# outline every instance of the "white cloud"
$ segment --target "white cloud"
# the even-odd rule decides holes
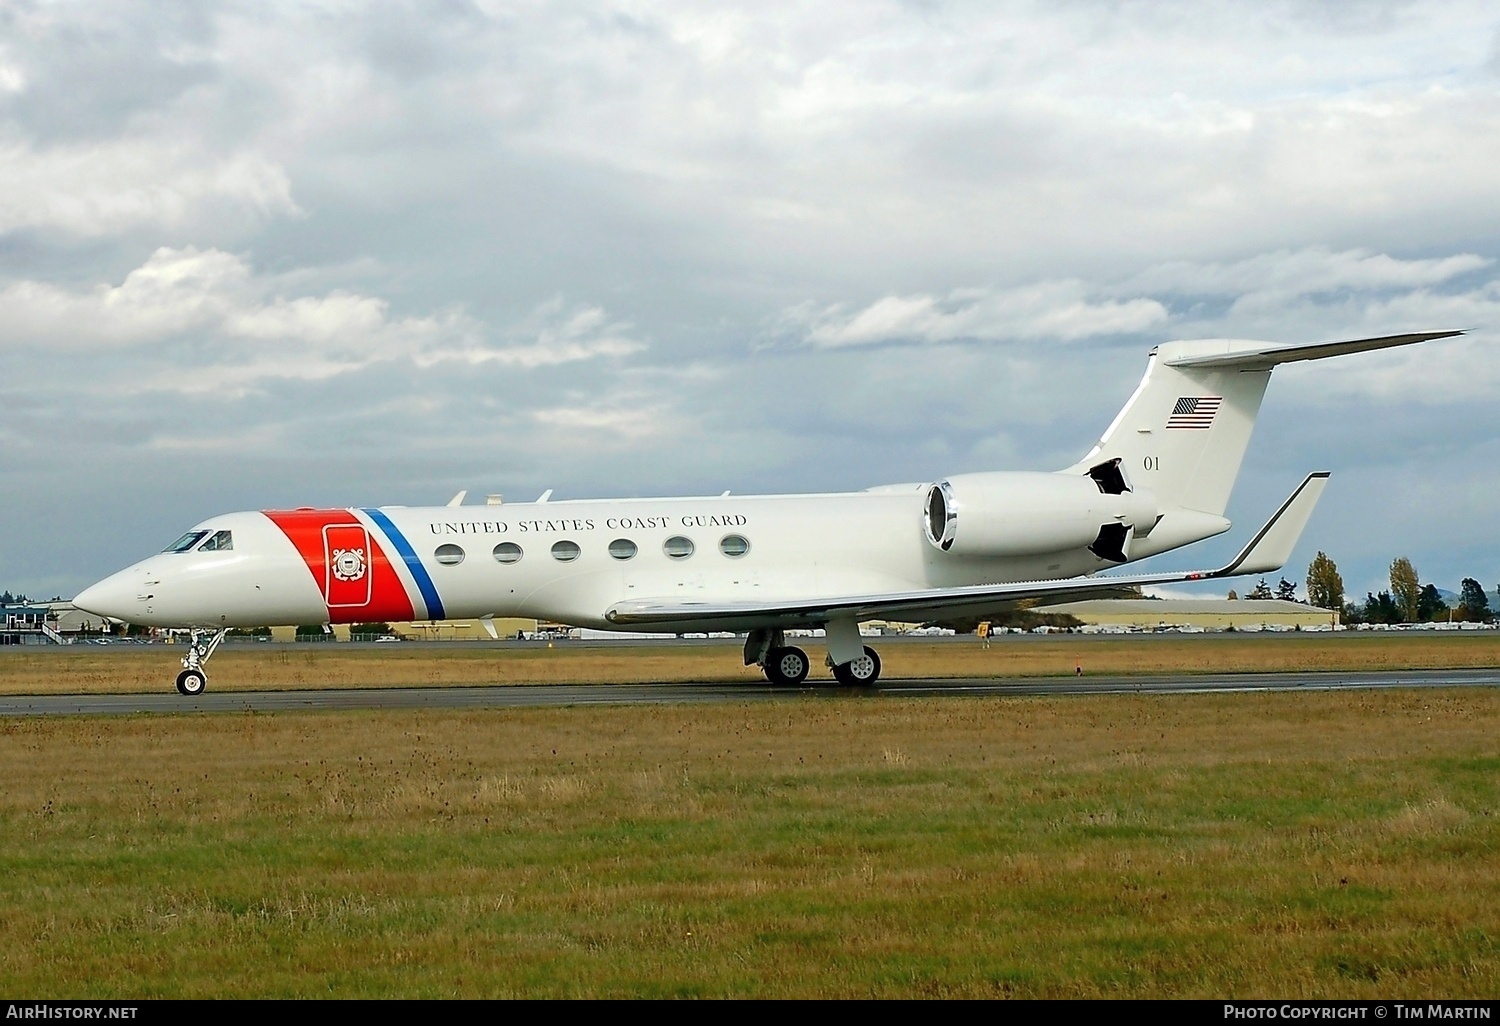
[[[139,347],[189,335],[216,343],[250,343],[247,349],[262,350],[269,345],[296,346],[301,353],[339,354],[355,360],[388,358],[412,347],[430,346],[445,326],[433,318],[389,319],[384,300],[343,292],[289,299],[275,294],[277,279],[257,276],[243,258],[220,251],[162,247],[118,284],[75,290],[31,280],[13,281],[0,289],[0,339],[9,344],[40,343],[64,351],[86,352],[106,348]],[[297,377],[297,369],[288,366],[283,374]]]
[[[1275,250],[1290,227],[1298,244],[1379,233],[1384,245],[1394,228],[1430,241],[1466,219],[1490,220],[1496,188],[1488,169],[1500,161],[1500,104],[1483,69],[1494,17],[1479,3],[1448,3],[1420,17],[1407,7],[1370,19],[1334,19],[1294,2],[1250,20],[1234,5],[1205,5],[1169,16],[1155,5],[1009,5],[1002,15],[982,6],[921,7],[835,4],[765,10],[666,4],[620,11],[618,19],[564,18],[545,4],[508,29],[539,41],[535,47],[496,46],[489,64],[460,63],[442,87],[449,96],[467,79],[512,148],[564,164],[606,170],[652,208],[738,240],[747,264],[832,277],[964,262],[1007,273],[981,276],[1006,283],[1019,264],[1048,279],[1076,273],[1069,261],[1152,260],[1173,252],[1212,258],[1240,247]],[[473,35],[478,53],[494,38],[481,28]]]
[[[289,297],[279,293],[280,277],[258,275],[243,258],[221,251],[163,247],[120,283],[78,291],[27,279],[0,287],[0,347],[82,353],[141,352],[136,380],[111,380],[110,388],[241,394],[257,383],[275,379],[320,380],[404,357],[422,369],[449,362],[476,364],[494,362],[525,368],[632,354],[645,348],[625,323],[611,321],[600,307],[565,308],[561,300],[548,301],[492,340],[483,325],[459,310],[404,317],[392,316],[387,300],[338,289],[323,295]],[[177,358],[161,359],[162,345],[177,346]]]
[[[503,332],[508,344],[500,346],[472,344],[459,348],[443,349],[416,357],[419,365],[428,365],[443,360],[459,360],[470,364],[495,363],[530,368],[587,360],[599,357],[622,357],[645,350],[646,344],[630,336],[631,325],[624,322],[611,322],[602,308],[588,307],[570,311],[565,309],[561,299],[554,299],[540,306],[528,316]]]
[[[1471,337],[1343,360],[1330,367],[1289,367],[1278,373],[1278,388],[1295,389],[1306,402],[1377,397],[1425,405],[1480,398],[1500,390],[1500,364],[1489,350],[1500,331],[1500,279],[1494,274],[1495,260],[1471,253],[1410,259],[1364,250],[1333,251],[1321,246],[1256,255],[1236,262],[1197,264],[1178,262],[1153,267],[1116,286],[1124,295],[1151,290],[1170,306],[1184,311],[1170,323],[1175,337],[1236,337],[1288,342],[1330,341],[1425,330],[1465,330]],[[1201,303],[1217,311],[1208,317],[1199,312]]]
[[[143,226],[159,229],[177,229],[226,209],[257,217],[299,214],[285,169],[257,152],[216,153],[197,146],[154,139],[127,139],[38,148],[24,143],[0,144],[0,233],[26,229],[54,229],[84,237],[104,236]]]
[[[666,435],[680,422],[669,408],[640,397],[610,397],[606,404],[600,405],[597,400],[536,410],[531,415],[535,422],[547,429],[550,445],[564,439],[571,439],[574,444],[588,445],[633,443]]]
[[[931,295],[887,296],[851,314],[841,304],[818,309],[805,306],[784,312],[784,321],[806,323],[805,341],[817,347],[841,347],[893,341],[931,343],[960,340],[1037,339],[1073,340],[1098,335],[1140,332],[1167,319],[1167,311],[1158,301],[1142,298],[1120,300],[1091,298],[1083,284],[1073,279],[1004,290],[960,289],[940,298]]]
[[[1441,532],[1391,534],[1382,494],[1427,494],[1420,471],[1436,450],[1491,465],[1466,449],[1485,421],[1450,405],[1500,392],[1500,362],[1486,356],[1500,329],[1494,260],[1500,259],[1500,115],[1493,4],[1470,0],[1365,6],[1291,0],[1247,12],[1243,4],[864,4],[526,3],[136,7],[85,3],[17,7],[0,55],[0,377],[0,485],[22,526],[56,523],[59,467],[109,455],[98,484],[176,521],[337,478],[380,502],[441,493],[452,475],[492,476],[493,491],[570,487],[577,493],[850,486],[1073,457],[1128,395],[1147,347],[1165,338],[1221,335],[1304,342],[1429,327],[1475,328],[1474,338],[1278,371],[1269,402],[1296,414],[1264,422],[1246,474],[1304,444],[1335,472],[1381,463],[1341,515],[1340,533],[1375,552],[1414,537],[1449,550],[1470,517]],[[158,447],[180,435],[215,441],[238,458],[197,468],[183,494],[164,500]],[[73,523],[56,539],[20,535],[23,553],[57,551],[138,528],[145,516]],[[310,476],[276,461],[315,451],[339,454]],[[13,589],[52,570],[0,564]],[[770,322],[799,345],[755,347]],[[1474,552],[1493,551],[1481,526],[1469,527]],[[66,508],[98,509],[81,491]]]
[[[1472,253],[1409,259],[1371,251],[1310,247],[1260,254],[1233,262],[1172,261],[1153,266],[1118,281],[1049,280],[1021,287],[957,288],[944,295],[890,295],[853,310],[846,304],[803,304],[783,311],[781,321],[811,345],[828,348],[887,342],[936,343],[968,340],[1073,340],[1095,336],[1168,332],[1180,337],[1261,337],[1289,341],[1304,340],[1322,324],[1349,329],[1351,316],[1362,317],[1376,334],[1421,327],[1483,327],[1494,323],[1492,278],[1475,278],[1495,261]],[[1197,312],[1205,303],[1216,312],[1206,317]]]
[[[1044,282],[1020,288],[956,289],[940,299],[931,295],[888,296],[862,307],[805,304],[783,312],[779,323],[814,348],[836,348],[881,343],[928,345],[970,341],[1076,339],[1094,335],[1139,335],[1143,348],[1167,338],[1237,337],[1287,343],[1340,340],[1422,330],[1466,330],[1471,337],[1344,360],[1333,367],[1291,367],[1279,373],[1277,390],[1288,389],[1302,405],[1367,400],[1440,406],[1500,393],[1500,364],[1491,349],[1500,332],[1500,281],[1492,259],[1472,253],[1413,258],[1372,251],[1306,247],[1220,262],[1175,261],[1152,266],[1122,280]],[[1038,402],[1055,405],[1058,397],[1045,393]]]
[[[1424,259],[1403,259],[1363,249],[1336,251],[1317,245],[1299,250],[1281,250],[1231,262],[1196,263],[1179,261],[1160,264],[1128,279],[1120,288],[1124,291],[1149,291],[1180,295],[1209,295],[1234,298],[1229,317],[1272,309],[1305,297],[1352,293],[1383,294],[1440,285],[1459,276],[1492,266],[1493,260],[1471,253]]]

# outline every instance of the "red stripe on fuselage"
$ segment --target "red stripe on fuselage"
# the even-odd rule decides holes
[[[330,566],[330,550],[336,543],[353,547],[359,543],[359,533],[340,528],[363,529],[364,525],[350,510],[323,510],[265,511],[264,515],[279,527],[298,550],[328,606],[330,623],[351,623],[388,621],[409,622],[414,618],[413,605],[405,587],[376,537],[369,534],[369,551],[363,554],[363,572],[370,575],[369,582],[350,580],[355,568],[350,560],[340,567]],[[338,592],[330,605],[330,586]],[[369,601],[352,604],[366,595]]]

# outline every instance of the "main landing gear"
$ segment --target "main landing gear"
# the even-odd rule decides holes
[[[777,646],[771,650],[762,666],[763,671],[772,683],[783,686],[798,686],[805,681],[810,671],[810,660],[803,650],[794,646]]]
[[[783,630],[760,629],[750,632],[746,640],[744,659],[746,665],[758,664],[769,681],[777,686],[798,686],[806,680],[810,671],[810,660],[804,651],[798,647],[786,645]],[[836,680],[845,686],[869,688],[875,685],[881,673],[881,662],[877,652],[861,643],[856,623],[828,623],[826,633],[829,640],[829,664]]]
[[[187,696],[197,696],[206,689],[207,679],[203,666],[212,656],[227,634],[227,629],[218,629],[206,643],[200,641],[205,631],[195,628],[191,630],[189,651],[181,660],[184,670],[176,677],[176,685],[179,692]]]
[[[744,649],[744,665],[758,664],[771,683],[780,686],[796,686],[802,684],[809,675],[811,664],[809,658],[802,649],[785,644],[784,633],[778,629],[759,629],[749,632]]]
[[[864,646],[862,655],[846,663],[833,665],[832,670],[836,679],[845,686],[862,687],[872,687],[878,679],[881,669],[881,662],[877,653],[870,647]]]

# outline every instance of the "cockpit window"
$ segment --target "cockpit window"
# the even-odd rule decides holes
[[[197,549],[201,552],[216,551],[227,551],[233,549],[232,533],[226,530],[222,530],[215,533]]]
[[[201,540],[210,532],[199,530],[201,531],[190,531],[164,550],[164,552],[173,553],[185,552],[189,550]]]

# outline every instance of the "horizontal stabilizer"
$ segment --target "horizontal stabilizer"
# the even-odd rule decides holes
[[[1241,343],[1226,341],[1226,352],[1215,354],[1186,356],[1167,360],[1169,366],[1183,368],[1237,368],[1249,370],[1268,370],[1278,364],[1317,359],[1407,345],[1436,339],[1464,335],[1459,329],[1442,331],[1404,334],[1348,341],[1279,346],[1251,342]]]

